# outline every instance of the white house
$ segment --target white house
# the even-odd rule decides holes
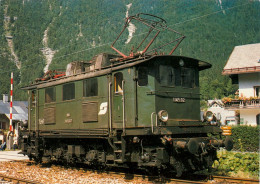
[[[220,121],[222,125],[237,125],[237,120],[235,110],[228,110],[224,108],[224,105],[222,101],[217,99],[213,100],[208,100],[207,104],[209,108],[206,110],[213,112]]]
[[[226,103],[225,108],[228,109],[235,109],[240,111],[240,124],[249,125],[256,126],[254,125],[259,125],[260,121],[260,43],[256,43],[258,44],[253,44],[238,46],[235,47],[228,60],[223,70],[222,75],[229,75],[232,79],[233,83],[238,83],[239,87],[239,99],[234,99],[230,102]]]

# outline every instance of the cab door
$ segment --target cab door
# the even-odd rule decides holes
[[[113,83],[112,88],[113,88],[112,92],[113,100],[113,108],[112,112],[113,116],[113,128],[121,128],[123,127],[124,109],[123,105],[124,95],[124,81],[123,74],[122,72],[118,72],[114,74],[112,80],[113,78]]]

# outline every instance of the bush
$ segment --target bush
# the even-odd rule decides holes
[[[259,132],[260,128],[259,126],[255,127],[249,126],[233,126],[232,129],[232,133],[231,137],[232,137],[234,143],[234,147],[233,150],[242,151],[242,152],[246,151],[251,152],[258,152],[259,150]]]
[[[229,152],[223,149],[219,151],[218,152],[217,157],[218,155],[219,161],[214,161],[213,168],[215,169],[214,174],[230,176],[234,177],[247,178],[251,178],[258,179],[259,175],[259,153],[251,153],[233,152]]]

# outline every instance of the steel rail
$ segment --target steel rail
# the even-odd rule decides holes
[[[34,184],[42,184],[42,183],[35,181],[25,179],[17,178],[9,176],[8,176],[1,174],[0,175],[0,179],[3,181],[18,183]]]
[[[255,179],[243,178],[237,178],[233,177],[223,176],[212,175],[211,178],[212,179],[216,179],[228,181],[232,181],[243,182],[258,183],[259,183],[259,180]]]
[[[196,181],[190,180],[176,179],[168,179],[172,182],[177,183],[186,183],[199,184],[205,184],[205,181]]]
[[[124,172],[120,172],[110,171],[108,174],[112,176],[118,176],[123,177],[121,176],[125,175],[125,180],[129,181],[133,181],[136,178],[146,180],[153,181],[151,182],[167,183],[171,182],[178,183],[185,183],[200,184],[204,184],[207,182],[203,181],[189,180],[183,179],[171,178],[156,176],[152,175],[154,176],[139,174],[135,174],[133,173],[131,178],[128,178],[126,177],[128,174]]]
[[[229,183],[229,182],[242,183],[259,183],[259,180],[255,179],[243,178],[239,178],[223,176],[215,176],[211,175],[207,180],[207,181],[200,180],[180,179],[174,178],[170,178],[157,176],[153,176],[138,174],[134,174],[133,172],[132,177],[133,178],[129,179],[125,178],[125,180],[131,181],[132,180],[135,178],[140,178],[145,180],[148,179],[152,179],[152,181],[155,181],[165,183],[171,182],[178,183],[188,183],[199,184],[203,184],[207,183],[211,180],[217,179],[222,180]],[[127,173],[122,172],[118,172],[110,171],[109,174],[113,176],[122,176],[123,174],[127,175]],[[200,175],[206,178],[204,175]]]

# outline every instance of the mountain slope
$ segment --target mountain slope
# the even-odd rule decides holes
[[[201,76],[202,97],[205,99],[214,98],[218,98],[232,94],[237,88],[231,84],[229,77],[221,76],[221,72],[234,46],[260,42],[260,36],[259,32],[260,22],[260,2],[257,1],[231,0],[213,1],[181,0],[150,0],[149,3],[144,0],[137,1],[131,0],[102,0],[98,1],[82,0],[59,0],[53,1],[39,0],[35,1],[31,0],[2,0],[0,10],[0,86],[1,84],[0,93],[8,93],[10,72],[13,71],[15,75],[15,99],[25,99],[25,93],[18,89],[22,86],[27,85],[35,79],[42,76],[47,69],[65,69],[66,64],[72,61],[89,60],[95,55],[101,52],[112,52],[110,46],[121,30],[122,29],[127,11],[129,15],[133,15],[142,12],[156,15],[165,19],[170,27],[184,34],[186,38],[174,53],[176,55],[183,55],[200,59],[209,62],[213,64],[213,68],[202,73]],[[15,59],[5,37],[7,34],[11,34],[14,51],[21,63],[21,69],[18,69],[14,63]],[[118,46],[128,53],[132,44],[126,44],[123,40]],[[133,34],[132,42],[138,41],[138,35],[144,31],[138,27]]]

